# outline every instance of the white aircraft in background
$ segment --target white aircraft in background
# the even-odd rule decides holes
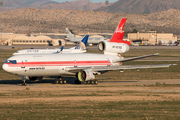
[[[122,57],[120,54],[129,51],[129,46],[121,40],[123,33],[123,31],[121,31],[121,24],[119,24],[112,38],[114,38],[109,41],[104,41],[100,42],[98,46],[100,50],[104,52],[104,54],[84,53],[76,53],[54,54],[29,54],[25,55],[25,54],[21,55],[13,56],[6,60],[6,61],[2,66],[5,71],[15,75],[21,76],[23,78],[23,82],[22,85],[26,85],[25,81],[27,80],[25,78],[29,77],[30,80],[34,80],[38,79],[39,80],[46,76],[55,76],[61,78],[61,76],[66,75],[73,75],[77,77],[77,79],[74,83],[87,83],[96,84],[99,82],[97,80],[93,80],[95,79],[95,75],[99,75],[105,72],[112,70],[119,70],[121,71],[125,69],[131,69],[150,68],[155,68],[168,67],[175,64],[171,64],[149,65],[121,65],[125,62],[144,58],[158,55],[158,53],[156,54],[147,55],[135,57],[127,58]],[[66,81],[61,79],[57,79],[55,83],[66,83]],[[122,21],[126,22],[126,18],[123,18]]]
[[[86,35],[77,46],[67,49],[63,49],[63,48],[62,46],[61,50],[57,49],[33,49],[19,50],[17,52],[13,53],[13,55],[28,54],[39,54],[54,53],[60,53],[58,52],[65,53],[81,53],[86,52],[87,40],[88,42],[89,35]]]
[[[74,34],[67,28],[65,28],[67,33],[66,38],[67,36],[67,38],[70,42],[79,43],[82,38],[83,37]],[[102,36],[96,35],[92,35],[94,36],[89,36],[88,45],[96,45],[101,41],[107,40]]]

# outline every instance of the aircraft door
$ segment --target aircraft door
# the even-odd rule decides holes
[[[27,76],[27,69],[24,61],[22,61],[21,64],[21,69],[23,72],[24,76]]]
[[[27,64],[28,61],[27,60],[23,60],[21,63],[21,68],[24,74],[24,76],[28,76],[32,75],[32,74],[34,70],[35,69],[31,68],[32,67]],[[27,67],[27,65],[28,65],[28,66]]]
[[[25,68],[25,64],[23,60],[21,63],[21,68],[24,69]]]

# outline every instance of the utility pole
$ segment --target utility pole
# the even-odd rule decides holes
[[[156,17],[156,45],[157,43],[157,15]]]
[[[1,46],[2,44],[2,10],[3,2],[0,2],[1,10]]]
[[[107,7],[109,3],[109,1],[107,0],[105,1],[106,7],[106,40],[107,38],[107,34],[108,24],[107,11]]]

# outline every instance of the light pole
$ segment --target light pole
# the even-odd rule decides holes
[[[2,44],[2,7],[1,8],[1,46]],[[0,6],[4,6],[3,5],[3,2],[0,2]]]
[[[106,40],[107,38],[107,34],[108,24],[107,11],[107,7],[109,3],[109,1],[107,0],[105,1],[106,7]]]

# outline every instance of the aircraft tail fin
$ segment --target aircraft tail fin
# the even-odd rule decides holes
[[[86,35],[81,41],[74,49],[86,49],[87,44],[89,36],[90,35]]]
[[[87,46],[87,42],[88,42],[89,35],[87,35],[80,41],[82,42],[86,45],[84,46]]]
[[[68,34],[72,34],[70,30],[67,28],[65,28],[65,29],[67,33]]]
[[[76,36],[67,28],[65,28],[65,29],[67,33],[66,37],[70,39],[70,38],[74,38]]]
[[[121,43],[125,43],[129,45],[130,45],[130,42],[128,41],[124,41],[123,39],[125,31],[123,31],[125,24],[125,23],[127,19],[128,18],[122,18],[121,22],[120,22],[115,31],[112,37],[109,42],[114,42]]]
[[[64,47],[62,46],[60,50],[57,51],[57,53],[61,53],[63,51]]]

